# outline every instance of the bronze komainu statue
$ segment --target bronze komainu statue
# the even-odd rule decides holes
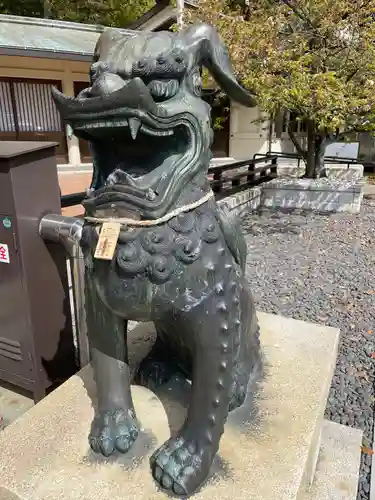
[[[191,398],[186,420],[179,432],[154,453],[150,460],[153,476],[162,488],[181,496],[194,492],[206,478],[218,447],[228,413],[243,403],[250,377],[261,364],[258,324],[251,294],[245,278],[246,244],[238,226],[229,213],[215,204],[207,177],[213,133],[210,122],[210,107],[201,98],[201,67],[205,66],[231,98],[246,106],[254,106],[253,97],[236,81],[225,47],[214,29],[206,25],[195,25],[177,33],[164,32],[124,34],[115,30],[107,30],[100,36],[91,68],[91,85],[76,98],[69,98],[54,90],[54,96],[59,110],[76,135],[89,141],[93,156],[94,168],[92,184],[85,201],[86,219],[81,242],[85,258],[87,318],[93,365],[98,395],[98,406],[89,439],[92,450],[107,456],[116,451],[127,452],[136,440],[139,430],[131,396],[126,337],[127,320],[154,321],[158,339],[149,355],[140,366],[137,379],[147,385],[166,382],[175,367],[192,380]],[[122,223],[115,253],[111,261],[95,259],[94,254],[98,239],[98,223],[111,219]]]

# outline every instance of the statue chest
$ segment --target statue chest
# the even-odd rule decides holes
[[[111,262],[98,260],[93,258],[98,238],[93,237],[93,227],[86,249],[100,296],[110,309],[119,315],[140,321],[149,321],[156,295],[163,296],[170,302],[181,295],[187,289],[197,289],[197,293],[211,282],[210,276],[216,267],[216,276],[220,271],[220,261],[227,250],[217,221],[213,213],[208,216],[207,212],[203,216],[192,212],[176,218],[161,226],[121,231],[114,257]]]

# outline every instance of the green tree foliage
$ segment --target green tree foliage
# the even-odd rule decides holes
[[[56,19],[85,23],[119,27],[123,27],[130,22],[135,20],[154,6],[155,0],[0,0],[0,13],[22,16],[39,17],[48,17]]]
[[[202,20],[216,26],[228,47],[236,70],[243,83],[256,94],[260,108],[274,119],[282,109],[290,111],[295,120],[304,120],[307,132],[307,148],[303,147],[293,132],[295,123],[289,123],[289,134],[297,150],[303,157],[307,165],[307,175],[311,177],[318,175],[323,165],[324,152],[328,144],[346,137],[349,133],[363,131],[375,132],[375,0],[249,0],[242,4],[226,0],[200,0],[197,10],[191,10],[186,15],[186,21],[191,22]]]
[[[126,26],[129,22],[133,21],[152,8],[155,2],[152,0],[50,0],[52,17],[60,19],[85,23],[100,24],[107,26],[122,27]]]
[[[35,17],[43,17],[43,1],[39,0],[0,0],[0,13],[3,14],[22,16]]]

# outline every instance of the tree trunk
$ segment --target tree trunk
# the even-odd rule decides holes
[[[306,164],[306,170],[304,178],[318,178],[325,177],[326,175],[324,164],[324,159],[326,148],[330,143],[334,142],[334,139],[326,134],[316,130],[315,123],[311,120],[307,120],[307,147],[305,151],[298,141],[293,131],[293,126],[294,122],[290,122],[288,128],[289,136],[293,143],[298,153],[304,160]]]
[[[51,12],[51,5],[49,1],[50,0],[43,0],[43,4],[44,18],[49,19],[52,17]]]
[[[307,123],[307,147],[306,168],[306,172],[305,177],[310,178],[315,178],[316,169],[315,158],[315,147],[316,149],[315,138],[316,140],[314,123],[310,119]]]
[[[309,121],[307,127],[307,147],[306,170],[305,178],[319,178],[326,177],[325,164],[324,159],[327,146],[333,141],[324,133],[316,131],[314,122]]]
[[[315,144],[315,178],[319,178],[326,177],[326,173],[324,164],[324,160],[325,152],[327,144],[327,138],[324,136],[317,136]]]

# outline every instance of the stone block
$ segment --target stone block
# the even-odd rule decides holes
[[[303,495],[301,500],[355,500],[357,497],[359,474],[359,470],[361,455],[362,431],[332,422],[325,420],[323,425],[322,434],[322,439],[316,471],[312,487]]]
[[[232,157],[215,157],[211,159],[210,163],[210,167],[213,166],[215,166],[223,164],[229,164],[239,161]]]
[[[302,161],[299,167],[297,164],[293,164],[283,163],[278,160],[277,169],[277,173],[278,177],[294,178],[298,178],[305,174],[306,167],[305,169],[305,165]]]
[[[359,213],[363,195],[364,181],[342,181],[335,179],[330,179],[326,178],[317,180],[311,179],[283,179],[279,178],[270,181],[264,184],[262,194],[261,207],[269,209],[290,210],[298,209],[325,213],[336,212]]]
[[[240,217],[249,212],[257,210],[259,208],[261,201],[261,197],[262,191],[261,187],[252,187],[254,188],[247,189],[230,196],[222,199],[218,201],[218,205],[224,205],[235,215]]]
[[[296,500],[303,494],[313,478],[325,407],[336,359],[339,330],[269,314],[258,313],[265,360],[265,377],[255,388],[255,398],[248,397],[244,406],[232,412],[228,420],[211,475],[203,489],[191,497],[198,500]],[[177,377],[155,394],[141,387],[133,387],[133,396],[142,431],[131,453],[107,459],[98,457],[89,450],[87,438],[95,404],[95,390],[90,365],[61,386],[3,431],[0,435],[0,500],[161,500],[168,497],[154,483],[149,469],[148,458],[179,426],[185,415],[184,401],[188,398],[190,383]],[[147,344],[154,335],[151,325],[142,325],[132,330],[132,346]]]
[[[362,164],[349,165],[349,168],[346,164],[325,163],[326,172],[329,179],[334,179],[344,181],[355,181],[363,178],[364,172],[364,168]],[[280,159],[278,159],[277,172],[279,177],[298,178],[305,174],[306,169],[304,162],[301,162],[299,167],[296,163],[288,163],[284,162]]]
[[[362,179],[364,174],[364,166],[360,164],[350,165],[349,166],[342,164],[326,164],[325,165],[328,178],[334,179],[342,181],[356,181]]]

